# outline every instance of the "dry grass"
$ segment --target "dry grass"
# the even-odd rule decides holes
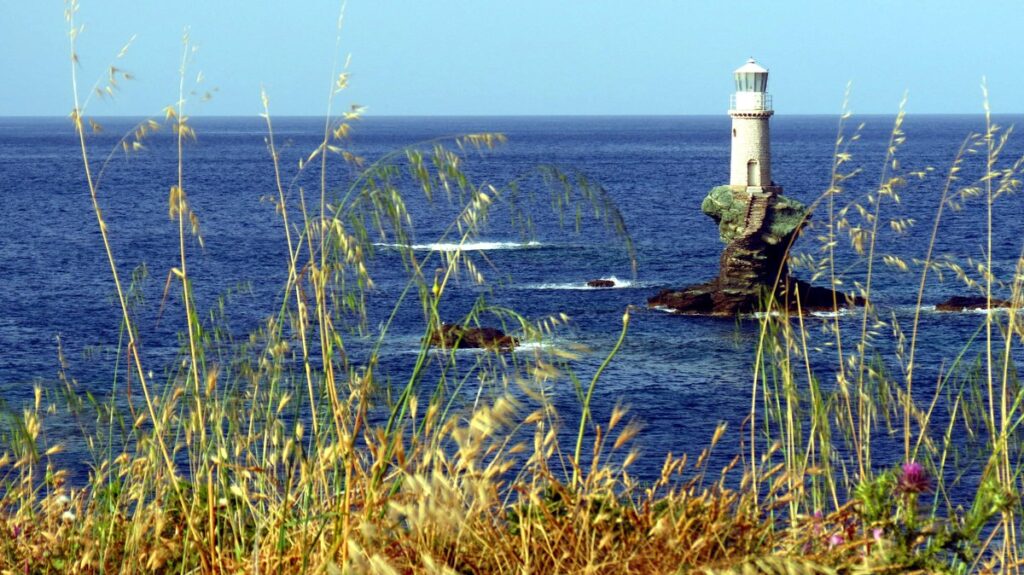
[[[195,135],[188,121],[186,71],[192,52],[185,38],[180,95],[161,121],[147,121],[121,139],[118,150],[137,151],[155,129],[174,132],[179,170],[170,188],[168,211],[179,227],[179,261],[168,277],[185,310],[181,367],[161,383],[143,365],[128,283],[119,275],[88,135],[99,127],[85,116],[74,63],[75,123],[88,187],[123,316],[123,354],[131,363],[103,402],[81,393],[72,377],[63,377],[60,396],[38,390],[34,404],[12,417],[0,464],[0,571],[7,573],[809,573],[1004,572],[1019,566],[1019,465],[1013,445],[1021,410],[1010,350],[1022,332],[1015,315],[1022,274],[1010,280],[1014,312],[985,315],[983,369],[948,405],[954,422],[969,411],[983,420],[990,450],[973,503],[965,511],[927,502],[925,493],[944,493],[952,430],[931,425],[935,404],[919,405],[912,397],[917,316],[909,337],[871,305],[863,307],[859,332],[848,342],[838,320],[829,323],[835,372],[814,374],[804,318],[765,314],[752,389],[749,446],[725,470],[708,470],[709,454],[728,433],[723,425],[699,454],[668,456],[655,483],[638,483],[629,473],[637,429],[619,408],[603,423],[592,420],[589,402],[601,370],[581,393],[582,420],[563,422],[545,393],[564,373],[574,350],[459,356],[421,346],[403,382],[383,382],[377,363],[391,324],[367,327],[365,296],[373,285],[373,242],[408,245],[412,220],[403,198],[413,192],[455,203],[458,214],[442,241],[461,245],[477,236],[494,204],[523,199],[504,187],[471,181],[462,168],[469,155],[504,143],[498,134],[476,134],[399,151],[371,164],[345,147],[360,110],[328,116],[321,143],[289,175],[275,143],[269,96],[264,95],[268,153],[278,186],[272,195],[288,242],[287,280],[279,310],[226,361],[212,352],[214,328],[195,309],[188,262],[202,227],[184,186],[188,142]],[[839,288],[834,251],[845,237],[867,267],[866,282],[855,287],[871,301],[871,268],[877,262],[919,272],[922,294],[928,272],[951,271],[990,297],[998,281],[991,272],[991,248],[978,276],[930,256],[911,266],[876,243],[886,202],[895,202],[908,177],[894,163],[903,137],[899,114],[879,187],[842,206],[851,137],[838,139],[833,182],[817,208],[829,213],[822,251],[798,261]],[[1015,190],[1021,161],[1001,167],[1002,133],[991,122],[986,133],[969,139],[948,172],[935,230],[945,205],[973,194],[982,197],[989,213],[998,198]],[[402,252],[409,279],[401,298],[419,298],[426,340],[442,325],[438,308],[458,276],[485,283],[484,267],[462,250],[423,256],[409,249]],[[47,442],[42,423],[55,412],[92,422],[84,435],[95,458],[85,488],[72,489],[50,460],[62,446]],[[614,230],[624,232],[621,218],[603,190],[584,179],[546,168],[557,209],[588,205]],[[911,481],[919,470],[880,470],[871,462],[872,442],[893,420],[902,436],[906,462],[921,462],[930,485]],[[531,320],[481,301],[464,320],[499,322],[524,339],[541,337],[569,319],[561,316]],[[968,150],[981,152],[988,176],[969,184],[956,182],[959,168]],[[355,175],[334,198],[327,163],[347,164]],[[898,374],[878,356],[881,345],[897,345]],[[353,329],[376,342],[368,351],[351,352]],[[347,74],[335,72],[327,110],[347,84]],[[310,192],[297,183],[302,173],[319,175],[319,189]],[[559,444],[559,428],[577,429],[573,446]],[[68,5],[73,63],[77,4]],[[142,391],[141,401],[126,400],[119,391],[129,384]],[[115,67],[110,81],[129,79]],[[892,229],[911,224],[895,217]]]

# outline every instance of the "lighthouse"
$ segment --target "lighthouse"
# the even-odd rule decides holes
[[[771,98],[767,92],[768,70],[757,64],[752,57],[746,63],[734,71],[735,91],[731,98],[729,113],[732,119],[730,187],[744,189],[750,193],[779,193],[772,183],[769,125],[769,120],[773,113]]]
[[[730,176],[728,185],[714,186],[701,203],[701,211],[715,221],[720,239],[725,246],[720,255],[718,276],[708,281],[678,289],[667,289],[648,299],[649,307],[665,308],[684,314],[702,314],[730,316],[764,309],[766,304],[779,305],[793,312],[834,309],[837,302],[864,306],[864,299],[813,285],[790,276],[788,264],[789,249],[810,216],[810,210],[798,200],[784,196],[781,188],[772,182],[769,122],[773,113],[771,99],[767,92],[768,71],[751,59],[734,72],[735,88],[729,111],[732,121]]]

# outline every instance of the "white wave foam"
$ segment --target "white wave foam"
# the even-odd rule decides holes
[[[956,310],[938,310],[935,305],[922,305],[921,310],[928,313],[941,314],[966,314],[977,315],[1000,314],[1009,314],[1011,310],[1005,307],[983,308],[968,308]],[[914,309],[912,306],[908,306],[908,313],[913,313]],[[1024,309],[1017,309],[1017,314],[1024,313]]]
[[[1007,314],[1011,311],[1009,308],[1001,307],[996,307],[994,308],[973,308],[961,310],[960,313],[981,314],[985,315],[990,314]],[[1018,310],[1019,313],[1022,310]]]
[[[829,318],[844,317],[852,314],[851,310],[848,308],[842,308],[838,310],[818,311],[814,311],[809,314],[814,317],[825,318]]]
[[[613,289],[640,287],[646,287],[645,282],[636,282],[629,280],[621,280],[614,276],[598,278],[602,280],[614,281],[614,285],[610,287],[595,287],[587,285],[587,281],[556,283],[534,283],[517,286],[522,289],[545,290],[590,290]]]
[[[401,248],[409,248],[419,251],[441,251],[445,252],[466,251],[509,250],[542,247],[541,243],[537,241],[522,242],[482,241],[476,242],[442,242],[423,244],[416,244],[408,245],[388,243],[375,243],[374,245],[378,247]]]
[[[929,315],[936,314],[940,315],[953,314],[968,314],[975,315],[998,314],[1006,314],[1010,312],[1010,308],[998,307],[988,309],[984,308],[970,308],[955,310],[938,310],[934,304],[923,304],[919,307],[921,312]],[[901,316],[912,316],[917,312],[917,308],[913,305],[909,304],[895,306],[884,309],[889,309]],[[845,308],[840,311],[839,316],[853,315],[858,308]],[[833,312],[814,312],[812,315],[823,317],[834,317]],[[1024,309],[1020,309],[1017,313],[1024,313]]]
[[[853,315],[856,310],[849,308],[841,308],[837,310],[823,310],[811,311],[806,314],[809,316],[824,319],[833,319],[839,317],[845,317]],[[778,310],[774,310],[769,313],[762,311],[753,313],[749,315],[756,319],[763,319],[770,316],[774,318],[783,317],[783,312]],[[785,315],[792,318],[797,316],[795,311]]]
[[[529,341],[520,343],[515,347],[515,351],[519,352],[541,350],[552,348],[555,344],[553,342],[545,341]]]
[[[528,341],[518,343],[515,347],[509,350],[501,350],[501,353],[515,352],[517,353],[541,351],[550,349],[555,346],[555,343],[550,341]],[[464,355],[493,353],[499,351],[492,348],[458,347],[454,349],[455,353]],[[431,352],[435,354],[443,355],[450,354],[453,350],[450,348],[432,347]],[[419,353],[419,348],[408,348],[405,353]]]

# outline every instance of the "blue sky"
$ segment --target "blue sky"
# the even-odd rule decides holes
[[[906,90],[909,113],[969,113],[981,111],[981,77],[986,76],[995,112],[1024,113],[1024,75],[1020,63],[1024,50],[1024,16],[1019,1],[768,1],[592,1],[348,0],[338,51],[336,47],[337,0],[220,0],[161,2],[150,0],[83,0],[77,21],[85,26],[79,45],[82,81],[86,89],[104,73],[125,41],[137,36],[126,56],[115,64],[134,74],[113,101],[93,100],[87,112],[96,115],[150,115],[176,100],[182,31],[187,25],[197,50],[189,75],[203,71],[203,90],[217,89],[212,101],[190,104],[192,114],[251,115],[260,112],[259,89],[266,86],[275,115],[323,115],[333,62],[350,56],[350,87],[339,102],[363,104],[375,115],[720,114],[728,107],[732,71],[752,55],[772,71],[769,87],[778,114],[838,114],[847,82],[852,82],[851,109],[856,113],[893,113]],[[67,31],[60,0],[0,0],[0,76],[6,84],[0,91],[0,115],[65,115],[71,108]]]

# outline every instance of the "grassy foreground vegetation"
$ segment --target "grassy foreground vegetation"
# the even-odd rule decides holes
[[[168,277],[184,312],[182,357],[164,381],[154,377],[144,355],[133,307],[133,283],[118,268],[98,175],[111,160],[95,163],[74,65],[74,123],[93,206],[122,314],[121,365],[108,398],[97,399],[79,390],[72,377],[62,377],[57,395],[39,387],[33,404],[8,418],[0,451],[0,571],[7,573],[793,573],[1016,572],[1021,563],[1019,425],[1024,415],[1015,370],[1022,264],[1002,282],[994,270],[991,228],[986,255],[969,268],[928,254],[911,262],[883,252],[880,227],[901,231],[912,223],[888,213],[915,179],[941,181],[931,245],[950,205],[980,204],[990,226],[999,202],[1017,190],[1021,161],[1004,162],[1001,155],[1009,133],[989,121],[984,133],[970,136],[944,175],[898,169],[903,113],[896,119],[879,184],[862,196],[845,189],[856,173],[846,169],[857,133],[837,138],[832,184],[816,205],[821,250],[794,259],[822,282],[861,293],[870,304],[857,310],[856,330],[840,316],[813,326],[782,308],[759,318],[759,345],[751,351],[751,410],[742,432],[721,427],[699,452],[666,456],[659,479],[640,483],[628,472],[638,431],[621,408],[606,421],[593,421],[589,402],[602,370],[581,382],[570,374],[574,349],[459,354],[422,345],[402,381],[387,380],[379,366],[391,321],[370,326],[366,295],[373,289],[375,243],[410,245],[409,193],[453,203],[456,217],[442,241],[458,245],[476,238],[495,204],[523,205],[526,187],[473,182],[462,167],[468,157],[504,142],[499,134],[475,134],[405,149],[369,164],[351,153],[345,143],[359,110],[333,115],[329,107],[348,79],[342,72],[331,89],[322,140],[292,175],[281,160],[266,95],[264,99],[269,169],[278,185],[272,192],[287,244],[286,281],[276,315],[226,354],[213,324],[197,309],[188,262],[201,236],[200,216],[191,210],[185,184],[187,143],[195,136],[186,113],[189,48],[186,39],[180,93],[161,121],[146,121],[124,136],[116,151],[139,151],[155,131],[170,129],[178,156],[177,180],[169,183],[168,212],[178,226],[179,260]],[[986,314],[977,336],[954,351],[937,381],[923,384],[915,374],[919,324],[929,275],[945,273],[986,295],[1009,294],[1010,311]],[[401,249],[409,281],[394,306],[409,298],[422,310],[424,341],[442,327],[441,306],[458,276],[486,284],[482,266],[461,249],[425,255]],[[86,486],[71,486],[51,459],[64,447],[45,434],[45,420],[57,413],[85,421],[84,438],[93,459]],[[549,168],[541,172],[557,211],[584,206],[615,231],[624,231],[621,218],[603,190],[580,178]],[[905,327],[870,303],[875,265],[904,269],[918,296],[913,322]],[[462,321],[503,325],[524,340],[541,338],[569,318],[526,318],[481,300]],[[576,384],[583,417],[565,421],[549,402],[550,386]],[[843,285],[836,262],[841,245],[851,245],[862,271],[852,286]],[[724,470],[708,468],[709,455],[726,437],[746,444]],[[900,444],[903,458],[894,465],[872,461],[873,446],[888,441]],[[964,429],[977,439],[979,459],[958,457]],[[964,162],[976,156],[983,164],[981,177],[960,181]],[[349,165],[351,178],[334,182],[328,163]],[[831,367],[822,371],[815,345],[834,356]],[[68,4],[74,62],[76,4]],[[629,312],[624,313],[619,341],[628,336]],[[572,429],[573,443],[563,446],[561,428]],[[112,67],[108,82],[124,81],[124,73]]]

